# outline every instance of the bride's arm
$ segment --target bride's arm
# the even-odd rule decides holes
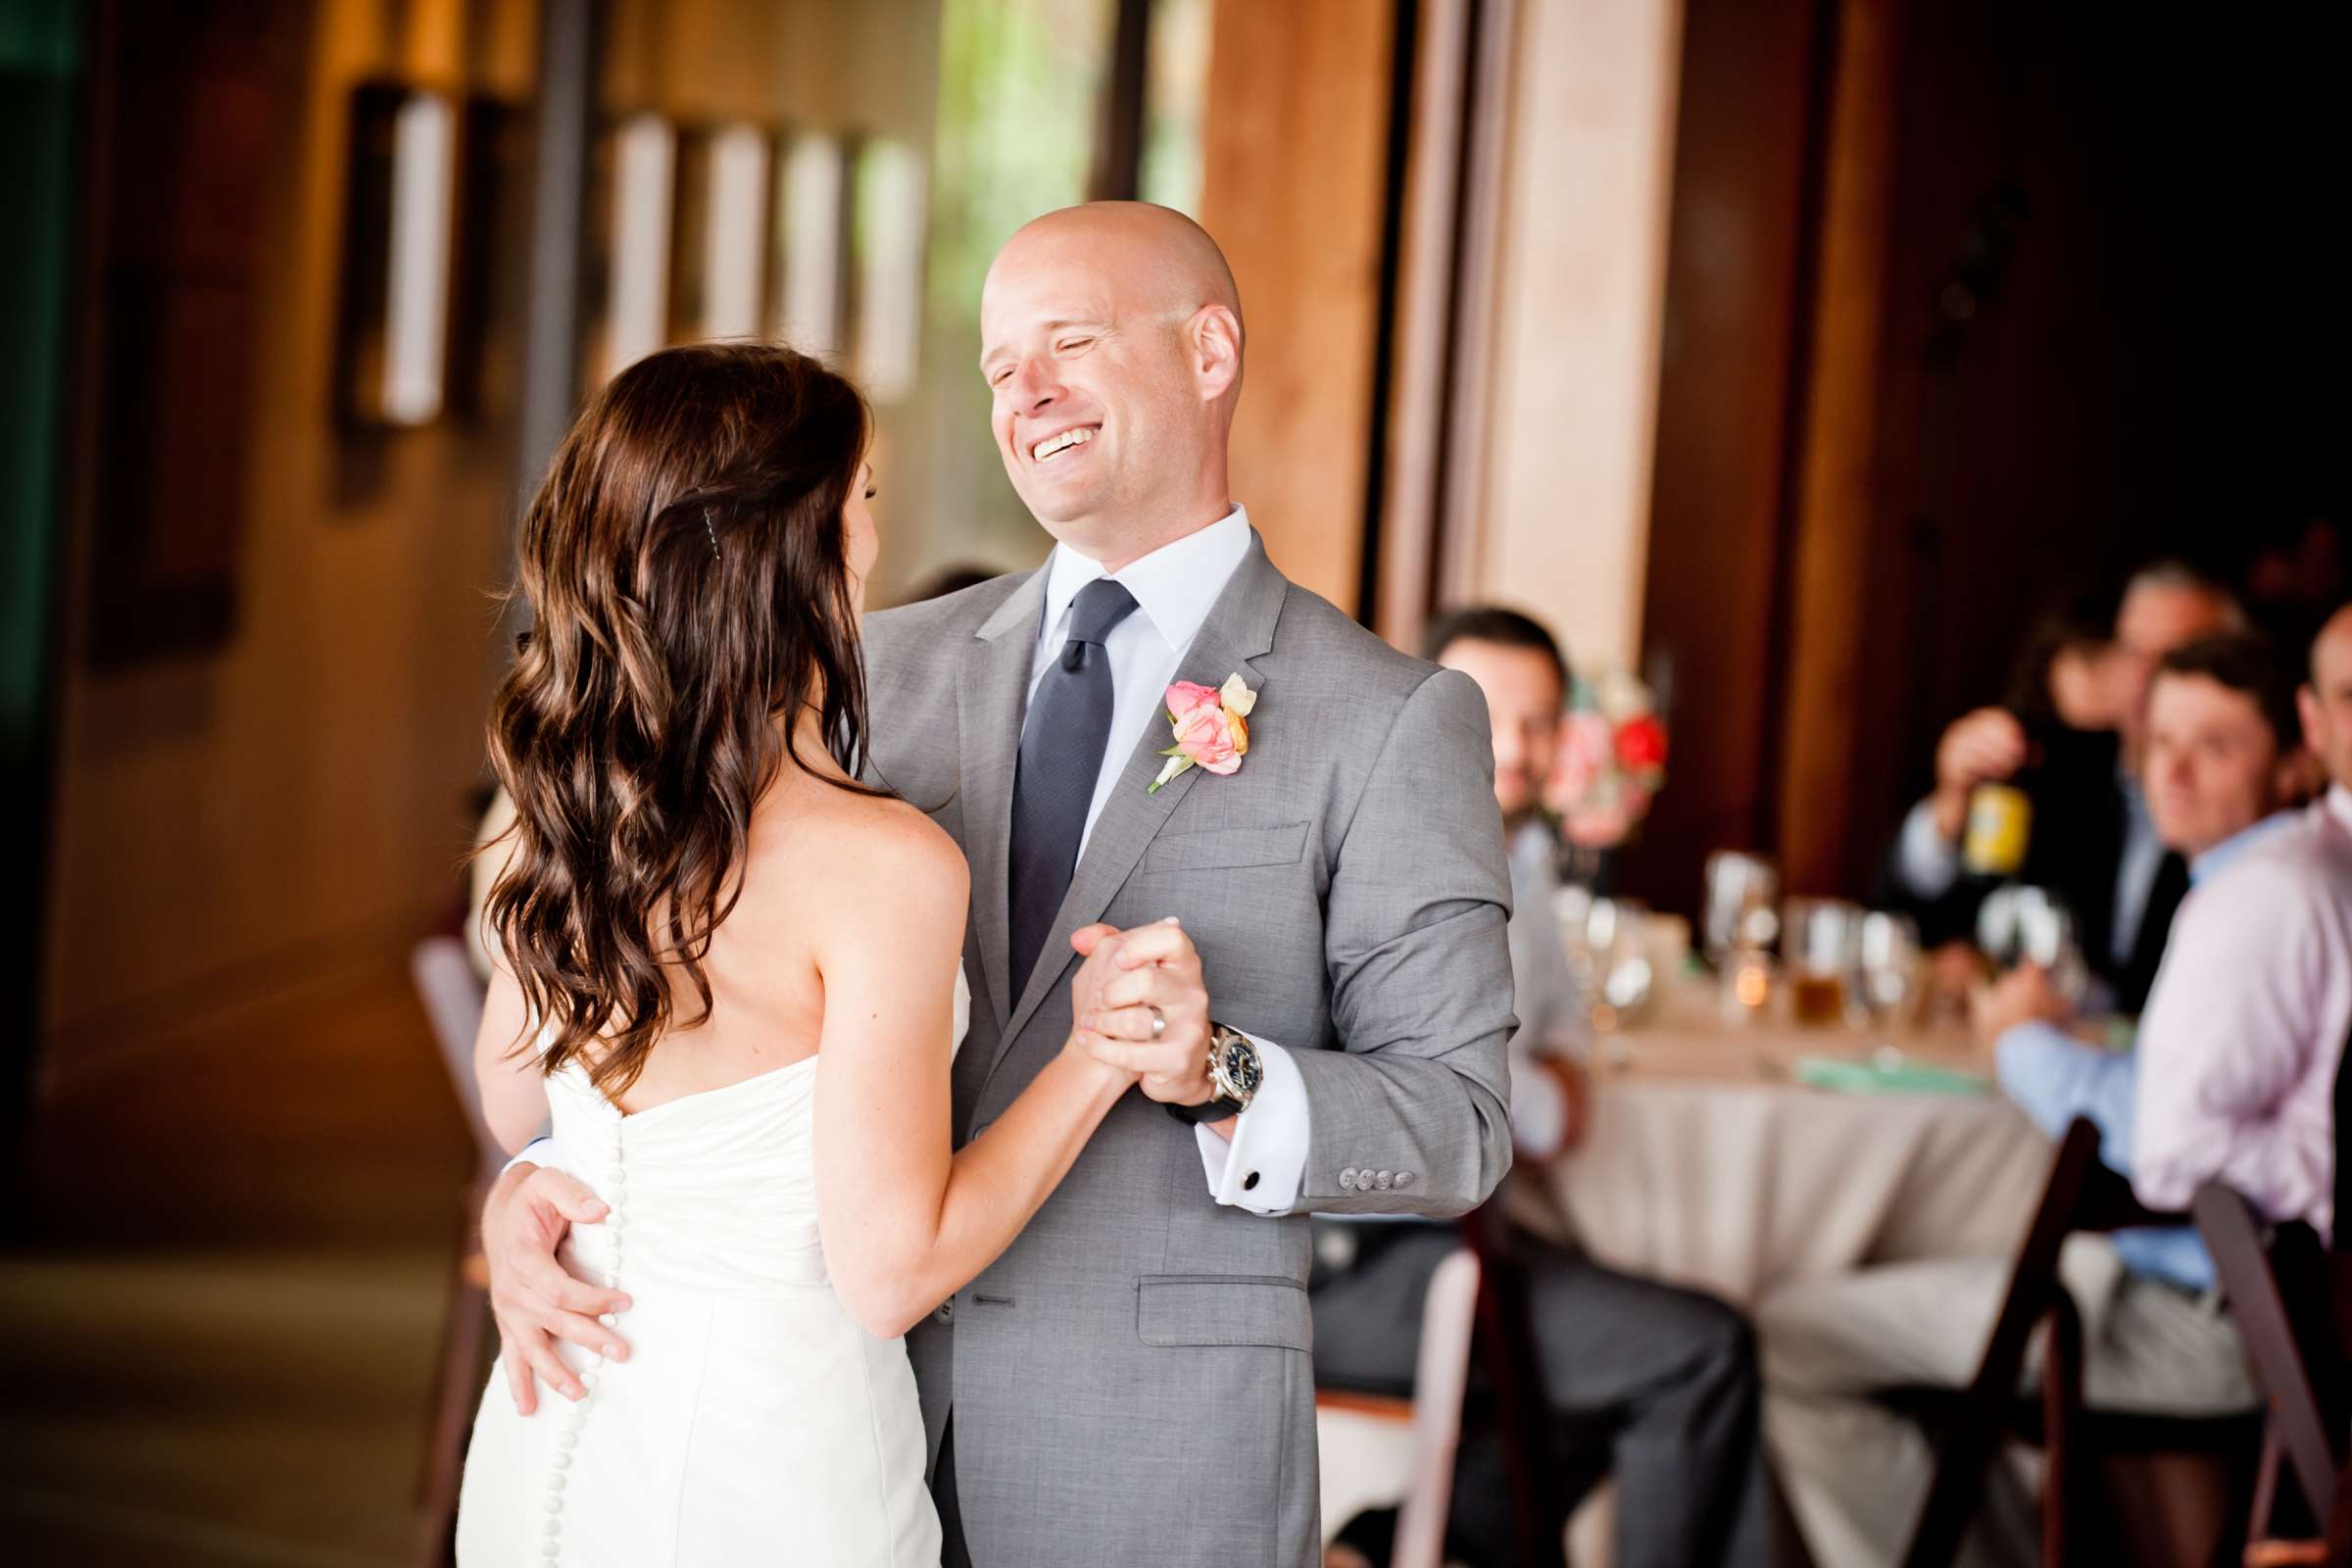
[[[826,1265],[841,1298],[862,1325],[881,1338],[899,1336],[996,1258],[1042,1204],[1134,1075],[1104,1067],[1083,1050],[1067,1047],[984,1134],[953,1156],[950,1118],[952,979],[961,952],[968,873],[961,856],[940,830],[902,808],[879,815],[873,831],[847,836],[828,885],[843,890],[817,953],[825,996],[815,1101],[816,1191]],[[1077,984],[1089,993],[1101,980],[1092,959]]]
[[[484,1119],[495,1139],[511,1154],[519,1151],[543,1130],[549,1115],[545,1082],[537,1055],[525,1038],[525,1009],[519,987],[499,957],[494,963],[474,1049],[474,1066]]]

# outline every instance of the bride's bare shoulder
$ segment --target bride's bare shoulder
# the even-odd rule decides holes
[[[755,832],[755,858],[760,858],[761,841],[779,858],[787,858],[797,875],[776,879],[779,886],[795,888],[837,910],[847,901],[875,904],[903,913],[960,911],[968,896],[968,867],[956,842],[916,808],[895,798],[864,795],[828,786],[795,792],[773,833]]]

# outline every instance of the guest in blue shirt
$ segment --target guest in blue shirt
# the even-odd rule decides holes
[[[2278,661],[2260,641],[2241,634],[2204,640],[2166,658],[2151,690],[2143,791],[2163,843],[2188,859],[2191,890],[2226,871],[2239,857],[2289,822],[2298,731]],[[2054,1139],[2079,1115],[2089,1118],[2101,1131],[2101,1161],[2119,1174],[2131,1175],[2137,1056],[2085,1042],[2068,1031],[2069,1013],[2040,971],[2027,967],[1981,997],[1976,1017],[1981,1034],[1994,1043],[1998,1081],[2005,1095]],[[2127,1230],[2115,1238],[2118,1256],[2130,1271],[2198,1293],[2215,1289],[2213,1263],[2191,1228]]]

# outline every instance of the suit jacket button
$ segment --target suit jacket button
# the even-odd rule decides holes
[[[1395,1181],[1395,1187],[1398,1190],[1404,1190],[1410,1185],[1414,1178],[1413,1173],[1409,1171],[1400,1171],[1396,1174]]]
[[[1349,1168],[1342,1171],[1339,1177],[1339,1184],[1343,1191],[1353,1191],[1357,1181],[1357,1173],[1355,1169]]]
[[[1392,1188],[1394,1178],[1392,1172],[1385,1170],[1378,1172],[1374,1180],[1374,1184],[1378,1190],[1386,1191]]]
[[[954,1314],[954,1302],[952,1298],[941,1304],[936,1313],[937,1319],[944,1323],[952,1322]]]

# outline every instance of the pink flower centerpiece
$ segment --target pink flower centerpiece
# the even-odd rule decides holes
[[[1605,670],[1589,680],[1577,679],[1560,730],[1559,751],[1544,802],[1559,819],[1567,842],[1581,850],[1598,851],[1618,848],[1641,822],[1664,781],[1669,739],[1646,686],[1623,671]]]

